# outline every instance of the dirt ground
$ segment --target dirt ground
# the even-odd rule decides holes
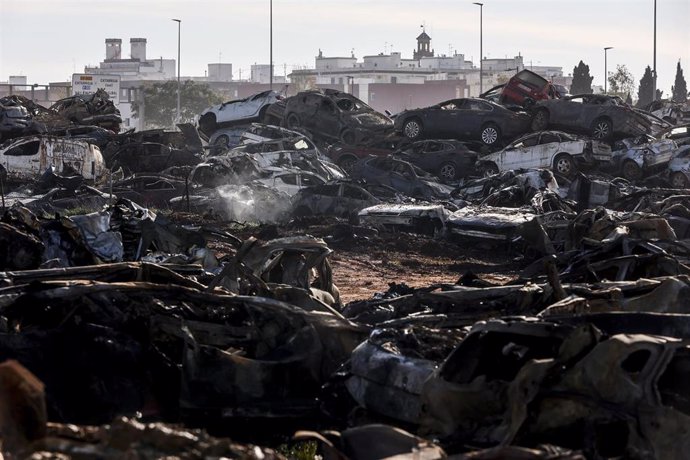
[[[498,253],[465,245],[454,244],[424,236],[395,233],[384,233],[375,241],[356,244],[331,244],[334,253],[331,259],[333,267],[334,281],[340,290],[342,303],[370,298],[373,294],[387,290],[390,283],[404,283],[412,287],[425,287],[435,284],[453,284],[466,273],[470,272],[493,284],[504,284],[516,278],[516,268],[513,263],[506,263],[510,256],[502,251]]]
[[[429,236],[383,231],[351,226],[338,220],[307,219],[281,226],[268,225],[258,226],[246,226],[235,223],[215,221],[195,214],[176,213],[171,216],[178,224],[202,225],[223,230],[243,240],[252,236],[262,239],[308,234],[325,239],[333,252],[331,258],[334,280],[340,291],[342,304],[358,300],[366,300],[376,293],[386,291],[391,283],[404,283],[412,287],[424,287],[436,284],[453,284],[468,271],[491,284],[505,284],[515,279],[521,267],[519,254],[508,253],[505,249],[468,243],[452,242]],[[233,253],[230,245],[212,239],[208,244],[221,256]]]

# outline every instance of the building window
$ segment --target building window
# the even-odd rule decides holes
[[[397,84],[397,76],[392,76],[391,79],[391,83],[395,84],[396,82]]]
[[[331,80],[331,84],[335,84],[335,77],[332,77]]]

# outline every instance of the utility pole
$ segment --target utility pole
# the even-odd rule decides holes
[[[656,58],[656,37],[657,23],[656,19],[657,15],[657,2],[658,1],[654,0],[654,26],[653,49],[653,89],[654,93],[653,100],[657,100],[657,79]]]
[[[180,111],[180,90],[181,92],[180,83],[180,46],[181,40],[180,42],[181,23],[181,19],[171,19],[178,23],[178,43],[177,66],[177,98],[176,119],[176,123],[179,123],[181,118]]]
[[[605,60],[605,70],[604,89],[604,93],[607,94],[607,77],[608,79],[607,70],[607,52],[609,49],[613,49],[613,47],[606,47],[604,48]]]
[[[480,6],[480,75],[479,73],[480,79],[480,94],[484,93],[483,92],[483,61],[482,63],[483,57],[483,3],[475,2],[473,4]]]
[[[269,61],[270,73],[270,88],[272,91],[273,87],[273,44],[272,39],[273,33],[272,6],[272,0],[268,0],[270,1],[270,54]]]

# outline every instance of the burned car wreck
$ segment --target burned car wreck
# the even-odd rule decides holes
[[[115,114],[94,95],[66,100],[50,111],[15,97],[2,104],[15,110],[0,148],[0,409],[1,450],[7,458],[310,458],[368,460],[387,458],[524,458],[528,459],[685,458],[690,441],[687,378],[690,353],[690,201],[687,132],[605,95],[568,96],[547,80],[522,70],[502,88],[505,106],[479,98],[457,98],[388,118],[349,93],[330,89],[302,91],[285,98],[270,90],[202,112],[198,125],[117,133],[102,128]],[[590,121],[561,122],[555,114],[567,103],[602,108]],[[594,123],[612,108],[620,111],[624,127]],[[440,119],[424,118],[415,133],[410,114],[430,115],[433,109],[442,112]],[[461,112],[467,123],[459,128],[436,121]],[[539,124],[538,111],[553,108],[546,123]],[[505,113],[508,125],[491,118]]]

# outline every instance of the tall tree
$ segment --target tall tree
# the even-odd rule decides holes
[[[176,117],[177,97],[177,80],[171,80],[163,82],[157,82],[144,87],[140,99],[132,103],[133,116],[139,118],[143,116],[145,128],[167,128],[173,126]],[[208,107],[222,102],[221,98],[215,93],[211,89],[208,85],[188,80],[180,83],[180,122],[190,122],[202,111]]]
[[[688,93],[687,86],[683,73],[683,69],[681,69],[680,60],[677,64],[677,70],[675,78],[675,83],[672,87],[672,100],[676,102],[683,102],[687,101],[688,97]]]
[[[654,91],[654,81],[650,65],[649,67],[648,65],[645,70],[644,74],[640,81],[639,85],[638,94],[638,99],[637,106],[643,108],[647,106],[654,101],[655,94]]]
[[[612,75],[608,77],[609,88],[609,92],[623,96],[627,93],[632,93],[634,90],[634,77],[624,64],[622,65],[617,65],[616,71]]]
[[[591,94],[593,91],[591,85],[593,78],[590,74],[589,67],[581,60],[577,66],[573,69],[573,78],[570,90],[570,94]]]

